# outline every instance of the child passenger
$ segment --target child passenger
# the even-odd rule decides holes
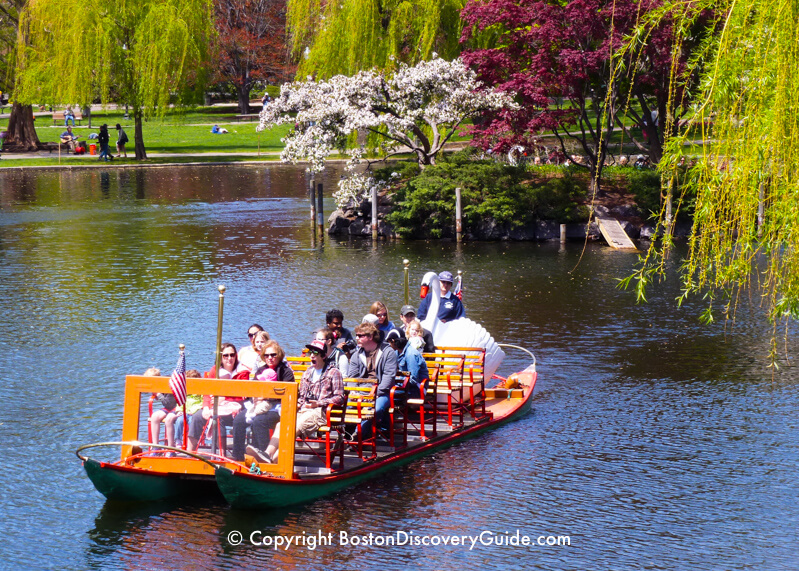
[[[149,419],[151,436],[154,443],[158,443],[160,432],[160,423],[164,420],[165,428],[165,435],[168,446],[175,446],[175,437],[174,424],[176,417],[175,411],[177,407],[177,402],[174,396],[170,393],[157,393],[156,397],[161,403],[163,408],[158,410],[154,411]],[[150,368],[145,371],[144,376],[162,376],[159,368]]]

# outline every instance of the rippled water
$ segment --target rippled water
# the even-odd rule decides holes
[[[598,246],[516,243],[380,243],[339,240],[312,247],[303,171],[295,167],[227,166],[45,173],[0,171],[0,354],[2,358],[0,433],[2,459],[0,568],[237,568],[244,566],[315,569],[486,567],[492,569],[794,569],[799,511],[796,368],[787,360],[775,374],[767,368],[770,331],[757,309],[743,302],[736,325],[699,325],[699,303],[677,308],[674,278],[651,292],[650,304],[637,305],[615,283],[632,269],[636,256]],[[402,304],[402,258],[411,259],[414,284],[427,269],[464,269],[467,313],[502,341],[531,348],[538,357],[539,382],[531,412],[520,420],[327,499],[281,511],[256,513],[232,510],[219,501],[200,498],[188,505],[161,504],[126,507],[107,503],[91,486],[73,452],[80,444],[119,438],[124,377],[153,365],[170,372],[180,343],[186,343],[189,368],[210,368],[215,340],[217,285],[226,284],[224,339],[243,344],[249,323],[259,322],[292,353],[298,352],[331,307],[342,308],[351,327],[377,297],[386,302],[393,317]],[[278,552],[262,547],[230,545],[228,533],[262,531],[264,537],[325,533],[367,534],[470,535],[518,531],[525,535],[569,535],[570,547],[422,546],[296,547]],[[505,373],[527,365],[521,355],[508,355]],[[796,333],[789,330],[785,344],[793,358],[797,355]],[[324,180],[328,194],[339,173],[331,172]]]

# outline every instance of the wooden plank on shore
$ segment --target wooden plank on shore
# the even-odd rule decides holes
[[[618,220],[611,218],[595,217],[603,236],[609,245],[615,249],[637,249],[635,245],[626,233]]]

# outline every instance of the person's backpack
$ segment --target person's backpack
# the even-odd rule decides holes
[[[123,131],[120,136],[118,142],[120,144],[126,144],[129,140],[127,134]]]

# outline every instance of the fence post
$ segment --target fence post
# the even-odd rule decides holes
[[[461,190],[460,186],[455,188],[456,200],[456,239],[459,244],[462,240],[462,221],[461,198]]]
[[[320,241],[323,242],[324,240],[324,221],[323,198],[323,183],[320,182],[317,187],[317,193],[316,197],[317,201],[317,223],[319,234]]]
[[[378,239],[378,194],[377,185],[373,185],[372,188],[371,198],[372,206],[372,219],[371,223],[372,239],[376,243]]]
[[[560,224],[560,243],[563,244],[566,242],[566,224]]]
[[[316,185],[315,178],[312,176],[310,180],[309,187],[310,211],[311,229],[315,238],[316,224],[316,201],[315,197],[316,191]]]
[[[409,267],[410,261],[407,259],[403,259],[404,273],[404,305],[409,305],[409,296],[410,298],[409,289]]]

